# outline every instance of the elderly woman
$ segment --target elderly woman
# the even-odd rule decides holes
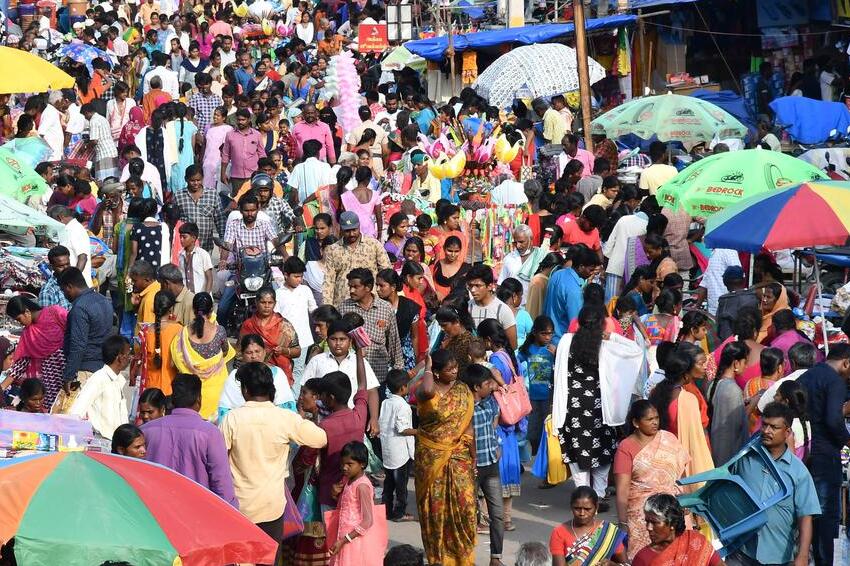
[[[644,506],[646,525],[651,543],[639,551],[632,562],[632,566],[642,566],[676,564],[692,566],[720,566],[723,562],[708,540],[697,531],[685,528],[684,513],[675,496],[661,493],[650,496]]]

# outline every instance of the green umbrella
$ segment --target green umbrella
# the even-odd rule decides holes
[[[58,240],[65,230],[65,225],[57,221],[27,205],[0,194],[0,230],[19,235],[25,234],[29,228],[33,228],[36,235],[46,235],[54,240]]]
[[[39,197],[45,193],[48,187],[44,179],[29,166],[26,155],[19,156],[8,149],[0,148],[0,195],[12,198],[20,202],[24,202],[33,197]]]
[[[752,149],[717,154],[695,162],[658,189],[657,198],[660,204],[675,209],[682,207],[693,216],[709,216],[741,201],[745,198],[799,183],[828,179],[822,170],[801,160],[779,152],[760,149]]]
[[[649,139],[655,136],[661,141],[680,141],[688,150],[702,142],[709,143],[717,136],[719,139],[742,138],[747,134],[747,128],[729,113],[715,105],[694,97],[670,94],[634,99],[616,107],[593,120],[591,129],[594,134],[603,134],[613,139],[626,135],[633,134],[643,139]]]

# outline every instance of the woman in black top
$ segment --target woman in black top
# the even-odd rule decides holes
[[[402,287],[402,280],[399,274],[392,269],[385,269],[378,272],[376,279],[376,288],[378,296],[389,303],[395,311],[400,341],[406,370],[411,370],[417,363],[415,346],[418,342],[420,329],[420,306],[414,301],[398,294]]]

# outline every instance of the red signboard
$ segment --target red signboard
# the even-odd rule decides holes
[[[381,53],[389,48],[387,24],[359,24],[358,29],[358,48],[360,53]]]

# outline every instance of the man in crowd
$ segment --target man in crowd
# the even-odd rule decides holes
[[[98,181],[102,181],[110,177],[115,177],[119,175],[117,147],[113,139],[109,123],[105,117],[96,112],[94,103],[87,103],[82,106],[80,110],[88,125],[89,135],[88,146],[94,150],[93,162],[94,178]]]
[[[545,253],[541,248],[533,246],[533,232],[527,224],[521,224],[513,230],[513,241],[515,249],[506,255],[504,259],[498,281],[500,285],[506,278],[515,278],[519,280],[523,287],[522,305],[524,305],[527,297],[528,285]]]
[[[724,340],[734,333],[734,322],[737,318],[737,313],[742,309],[748,307],[759,309],[759,299],[754,290],[748,289],[744,272],[741,267],[735,265],[726,268],[721,279],[728,292],[722,295],[718,299],[716,315],[718,339]]]
[[[194,110],[195,114],[195,119],[200,135],[205,136],[212,122],[213,113],[216,108],[223,105],[223,98],[211,92],[212,78],[207,72],[200,72],[195,75],[195,83],[197,91],[189,100],[188,106]]]
[[[669,164],[669,159],[667,145],[663,142],[659,141],[655,141],[650,144],[649,150],[649,154],[652,164],[641,172],[639,187],[642,191],[647,191],[643,194],[655,195],[659,187],[674,177],[678,174],[678,170]]]
[[[219,430],[211,423],[203,419],[198,412],[201,405],[201,379],[195,375],[178,374],[172,382],[171,401],[173,408],[169,415],[148,422],[141,426],[147,445],[146,459],[174,470],[210,490],[230,505],[238,508],[239,504],[235,494],[225,441]]]
[[[303,204],[306,199],[312,195],[321,187],[335,182],[331,166],[319,158],[322,148],[321,144],[318,140],[310,139],[303,143],[302,152],[302,161],[296,164],[288,178],[288,184],[295,190],[292,196],[297,196],[297,204]]]
[[[200,167],[191,164],[186,171],[187,190],[174,192],[174,199],[181,212],[181,216],[184,221],[191,222],[197,226],[199,233],[198,245],[209,253],[213,251],[213,230],[221,236],[224,234],[226,217],[221,205],[221,200],[214,188],[204,188],[203,183],[203,178]]]
[[[354,151],[359,144],[366,130],[369,129],[375,132],[375,139],[370,147],[371,167],[374,173],[378,177],[382,177],[384,169],[384,160],[389,154],[389,142],[387,134],[385,130],[372,120],[372,114],[370,108],[364,105],[358,109],[358,115],[361,121],[360,125],[349,133],[346,139],[347,147],[347,151]]]
[[[189,291],[184,284],[184,278],[183,274],[177,266],[169,263],[162,266],[157,270],[157,279],[162,289],[170,291],[176,298],[173,310],[174,319],[185,327],[189,327],[192,323],[195,317],[192,306],[195,293]]]
[[[583,305],[583,298],[582,291],[585,281],[593,275],[599,268],[601,263],[598,255],[586,247],[582,247],[575,252],[571,267],[566,267],[554,272],[551,276],[547,288],[547,293],[544,304],[544,313],[554,322],[554,333],[552,342],[557,345],[563,335],[568,331],[571,321],[578,318],[578,314]]]
[[[58,278],[64,270],[70,267],[70,252],[65,246],[57,245],[49,250],[48,255],[48,260],[52,273],[51,277],[46,281],[39,293],[38,301],[40,306],[45,307],[53,305],[63,306],[66,310],[71,308],[71,303],[67,300],[59,286],[58,282]]]
[[[236,111],[236,128],[232,131],[227,133],[222,150],[221,179],[222,183],[230,184],[233,195],[250,178],[253,172],[258,169],[258,159],[265,156],[264,144],[260,133],[251,126],[251,113],[246,109],[241,109]],[[226,169],[230,164],[230,171],[229,176]]]
[[[583,163],[582,178],[591,175],[594,170],[595,158],[591,152],[579,147],[579,137],[573,133],[568,133],[563,136],[562,141],[563,151],[558,157],[558,174],[560,175],[569,161],[575,159]]]
[[[485,319],[496,319],[504,330],[511,348],[517,348],[517,335],[516,320],[513,312],[510,307],[497,298],[495,294],[495,282],[491,268],[483,264],[477,264],[468,271],[466,277],[466,285],[470,295],[469,312],[476,327]]]
[[[325,276],[323,287],[323,304],[338,305],[349,295],[347,277],[348,273],[355,267],[362,267],[370,271],[374,277],[381,269],[392,268],[389,258],[382,244],[377,240],[360,232],[360,225],[359,218],[355,212],[345,211],[340,215],[340,225],[341,237],[339,241],[327,247],[324,252]]]
[[[610,163],[606,158],[596,157],[594,163],[592,174],[583,177],[576,183],[576,191],[583,195],[586,203],[595,195],[597,194],[602,186],[603,178],[607,177],[610,173]]]
[[[179,84],[177,73],[169,68],[170,57],[164,53],[155,51],[151,56],[154,68],[148,72],[145,76],[143,84],[143,91],[146,95],[153,87],[151,81],[154,77],[158,77],[161,82],[161,87],[163,91],[170,95],[172,100],[176,100],[180,97]]]
[[[541,98],[537,98],[532,103],[532,107],[537,116],[542,119],[543,125],[543,137],[548,144],[556,144],[560,142],[568,131],[567,124],[563,117],[558,111],[551,107]]]
[[[296,124],[292,129],[292,135],[296,144],[296,149],[299,154],[295,156],[301,159],[304,143],[309,140],[317,140],[321,145],[318,157],[329,164],[333,165],[336,160],[336,153],[330,129],[328,125],[318,120],[318,111],[314,104],[305,104],[302,108],[302,121]]]
[[[91,275],[91,258],[92,254],[89,236],[86,230],[75,217],[72,211],[63,205],[56,205],[49,208],[47,212],[49,216],[65,225],[65,232],[60,236],[59,244],[69,250],[70,254],[71,265],[81,271],[88,287],[92,284]]]

